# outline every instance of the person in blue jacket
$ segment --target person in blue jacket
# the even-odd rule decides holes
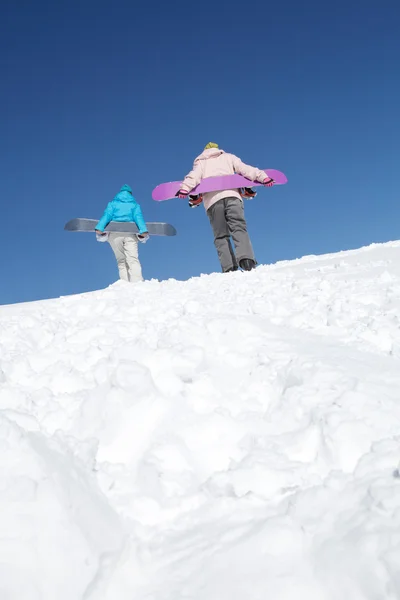
[[[116,257],[120,278],[121,279],[132,282],[143,281],[142,271],[138,253],[138,240],[144,243],[148,240],[149,235],[147,231],[147,227],[140,206],[133,197],[132,190],[129,185],[123,185],[120,191],[107,206],[102,217],[98,223],[95,230],[98,241],[108,241]],[[137,234],[110,232],[104,232],[104,230],[111,221],[126,222],[133,222],[138,226],[139,233]]]

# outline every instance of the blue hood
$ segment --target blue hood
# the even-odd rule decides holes
[[[123,202],[136,202],[136,201],[132,194],[132,190],[130,186],[126,184],[121,187],[121,188],[120,192],[114,197],[114,201],[115,200]]]

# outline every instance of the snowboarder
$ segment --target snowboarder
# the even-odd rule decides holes
[[[97,225],[95,230],[98,241],[108,241],[116,257],[120,278],[127,281],[134,282],[143,281],[142,271],[138,253],[138,240],[144,243],[148,240],[149,236],[140,206],[136,201],[132,194],[132,189],[127,185],[123,185],[120,191],[107,206],[103,215]],[[108,232],[103,231],[111,221],[126,222],[134,222],[137,226],[139,230],[139,234]]]
[[[239,190],[235,189],[206,193],[199,197],[189,196],[190,191],[200,183],[203,178],[235,174],[236,173],[244,176],[252,181],[257,181],[269,187],[273,185],[274,180],[266,176],[265,172],[254,167],[245,164],[236,156],[225,152],[215,143],[211,142],[206,145],[202,154],[195,159],[193,169],[185,178],[177,195],[180,199],[189,197],[189,206],[194,207],[198,206],[203,202],[214,233],[214,241],[223,272],[237,271],[239,267],[247,272],[256,266],[256,261],[248,233],[244,214],[243,201]],[[232,237],[236,251],[233,250],[230,237]]]

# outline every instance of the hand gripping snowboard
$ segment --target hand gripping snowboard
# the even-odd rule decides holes
[[[83,232],[94,232],[98,221],[94,219],[80,218],[76,218],[67,222],[64,227],[64,230],[68,231]],[[175,236],[177,233],[176,229],[171,224],[165,223],[146,223],[149,234],[155,236]],[[131,233],[138,234],[139,231],[135,223],[131,222],[121,222],[111,221],[104,230],[107,232]]]
[[[191,190],[189,193],[195,195],[208,192],[218,191],[264,185],[258,182],[253,182],[246,178],[237,174],[221,176],[202,179],[200,184]],[[180,188],[182,181],[176,181],[158,185],[152,192],[152,198],[156,201],[164,201],[175,197]],[[280,171],[273,169],[267,169],[263,171],[274,180],[275,184],[280,185],[287,183],[287,177]]]

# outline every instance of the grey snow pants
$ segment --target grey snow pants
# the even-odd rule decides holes
[[[244,215],[243,201],[236,197],[228,197],[219,200],[209,208],[207,212],[214,234],[214,243],[216,248],[223,272],[237,268],[240,261],[245,258],[255,260],[253,250],[247,230],[247,227]],[[236,253],[233,249],[230,238],[231,236],[235,245]]]

